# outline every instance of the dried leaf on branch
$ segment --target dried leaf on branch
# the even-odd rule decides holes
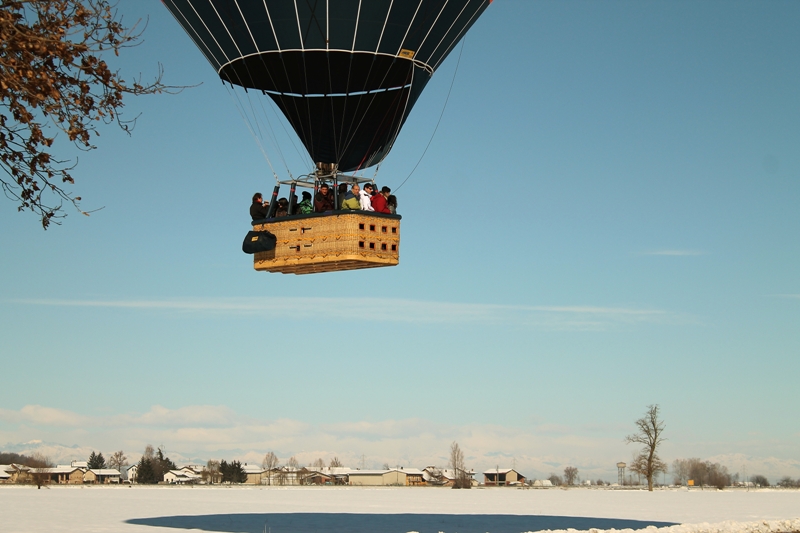
[[[123,131],[130,133],[136,121],[122,119],[123,96],[154,94],[180,89],[162,84],[163,71],[160,64],[154,81],[145,84],[139,79],[127,81],[107,64],[105,56],[118,56],[121,50],[139,44],[142,33],[141,20],[128,29],[112,3],[107,0],[0,0],[0,168],[0,185],[8,198],[17,203],[19,211],[29,210],[40,216],[43,227],[64,216],[63,205],[67,202],[84,214],[79,205],[81,198],[65,188],[75,183],[72,173],[77,163],[58,159],[51,151],[55,141],[67,139],[81,150],[92,150],[91,137],[99,135],[98,125],[116,123]]]

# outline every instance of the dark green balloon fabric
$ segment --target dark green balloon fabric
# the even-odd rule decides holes
[[[336,163],[341,171],[350,171],[375,165],[385,158],[412,108],[434,71],[492,1],[485,0],[162,0],[166,6],[209,61],[223,80],[239,86],[260,91],[272,98],[285,115],[304,144],[314,162]]]

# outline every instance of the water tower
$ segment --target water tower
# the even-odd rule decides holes
[[[626,463],[622,462],[618,462],[616,466],[617,466],[618,470],[618,483],[620,486],[624,485],[624,477],[625,473]]]

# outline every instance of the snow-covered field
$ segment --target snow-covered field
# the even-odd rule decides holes
[[[642,529],[649,525],[696,524],[669,528],[663,533],[693,533],[743,531],[754,533],[800,531],[800,491],[760,490],[756,491],[672,490],[654,492],[613,490],[527,490],[507,488],[456,490],[441,488],[371,488],[349,487],[291,488],[267,487],[60,487],[38,490],[34,487],[0,486],[0,532],[16,533],[177,532],[190,529],[231,533],[245,532],[294,533],[304,532],[347,533],[401,533],[406,531],[460,533],[518,533],[526,531],[569,529]],[[777,519],[784,522],[763,524]]]

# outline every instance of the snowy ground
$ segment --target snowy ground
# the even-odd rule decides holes
[[[800,531],[800,491],[760,490],[756,491],[672,490],[657,492],[577,489],[569,490],[527,490],[507,488],[456,490],[441,488],[372,488],[338,487],[305,488],[251,487],[60,487],[38,490],[34,487],[0,486],[0,531],[4,533],[73,533],[120,532],[181,533],[186,530],[223,532],[314,533],[402,533],[408,531],[458,533],[519,533],[527,531],[570,529],[643,529],[649,525],[698,524],[703,525],[671,527],[662,533],[694,533],[744,531],[752,533]],[[785,522],[764,524],[765,520],[781,520]]]

